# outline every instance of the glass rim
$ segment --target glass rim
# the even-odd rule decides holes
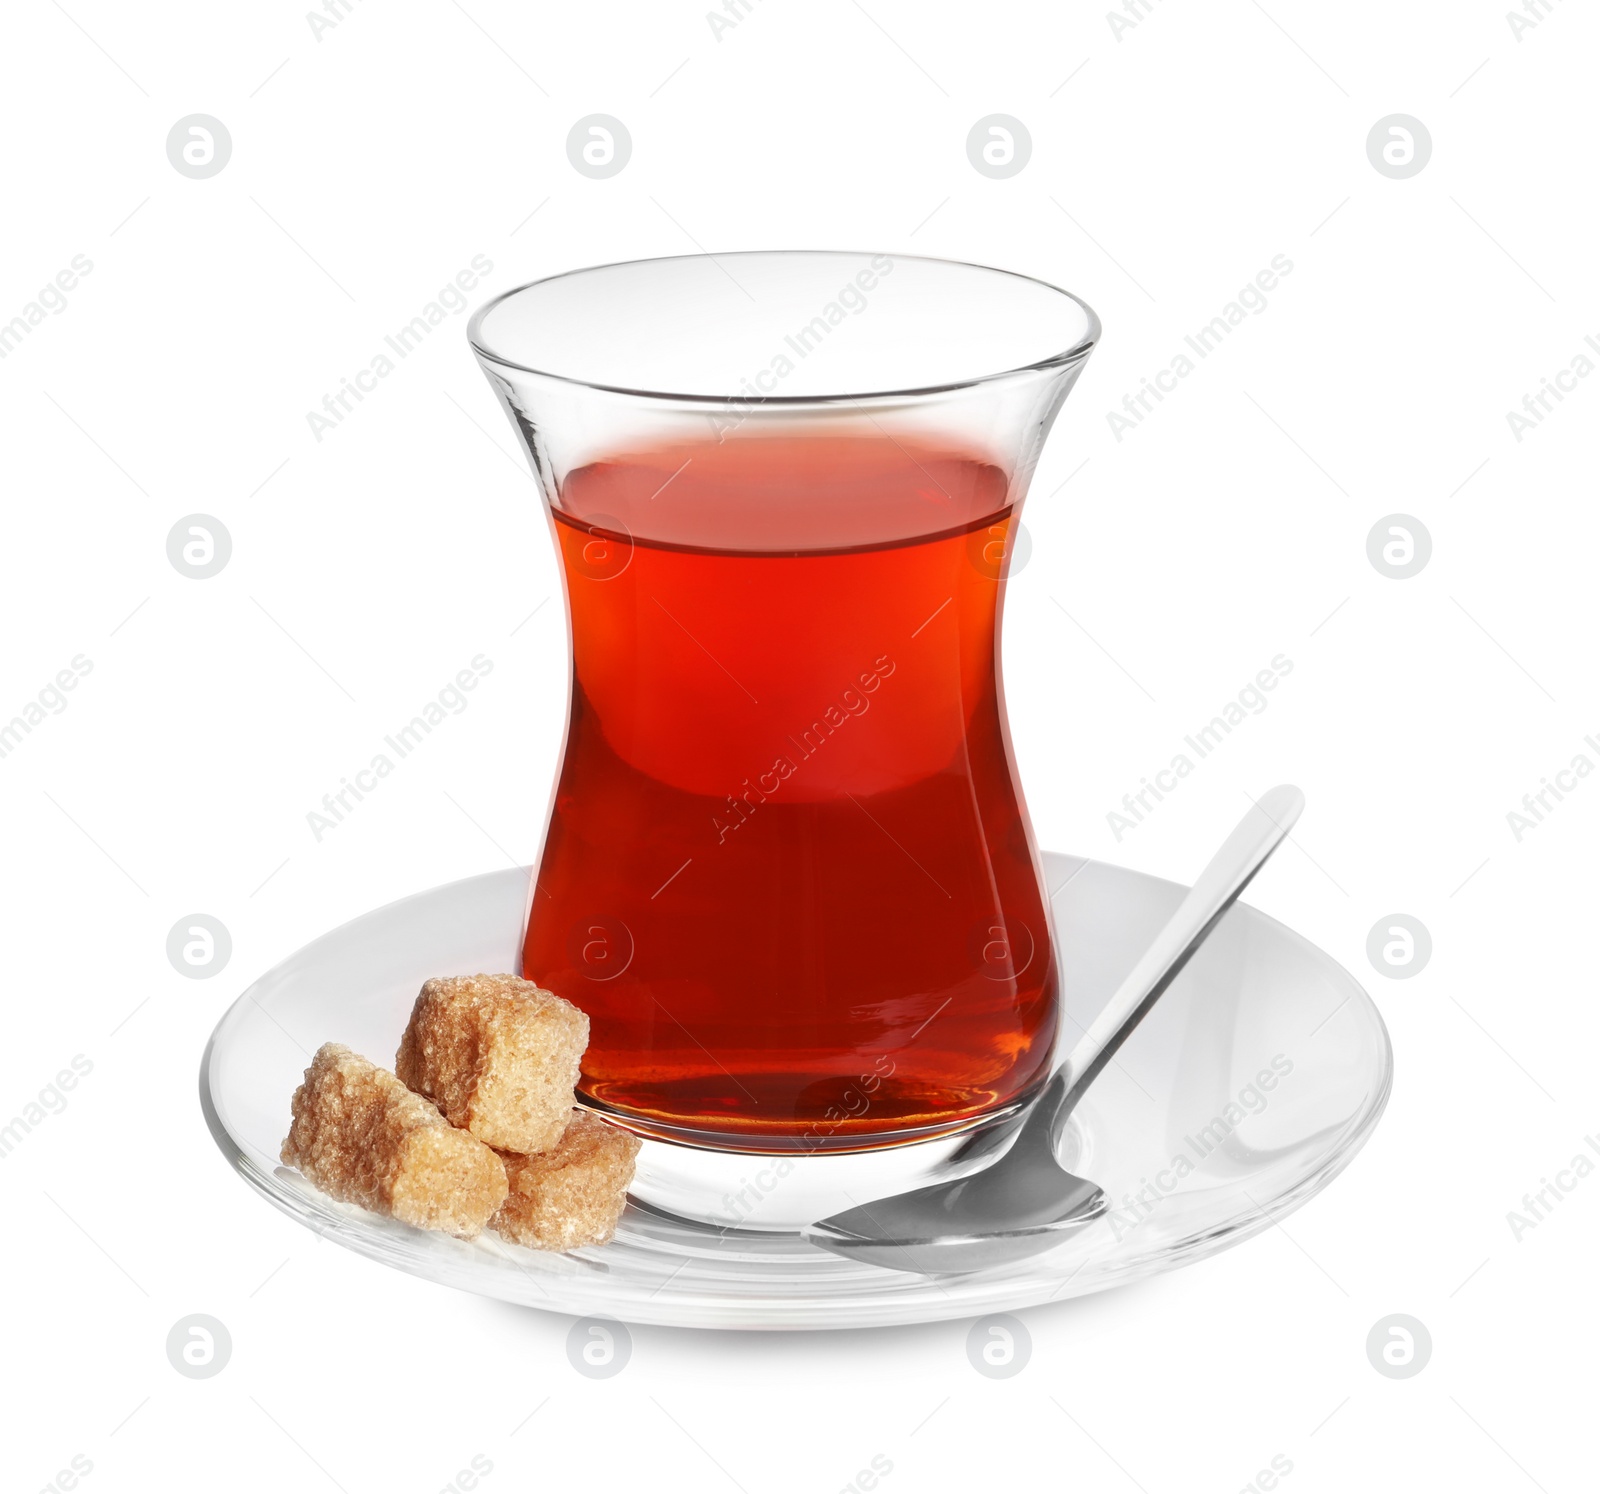
[[[874,252],[887,258],[910,261],[1026,281],[1076,304],[1085,316],[1085,334],[1066,349],[1035,360],[958,380],[883,390],[813,394],[717,395],[620,385],[566,375],[520,362],[488,347],[481,333],[484,319],[498,307],[521,293],[585,274],[639,265],[699,260],[717,264],[720,260],[775,256],[859,258],[871,257],[868,251],[829,249],[761,249],[655,256],[587,265],[531,280],[505,290],[474,310],[465,332],[475,354],[484,362],[572,387],[626,397],[708,407],[808,407],[858,404],[869,401],[897,400],[967,390],[1022,375],[1064,369],[1087,358],[1101,337],[1102,326],[1096,311],[1080,297],[1051,282],[1017,271],[937,256]]]

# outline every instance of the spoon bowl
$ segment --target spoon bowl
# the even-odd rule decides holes
[[[808,1240],[851,1258],[894,1269],[913,1269],[928,1274],[971,1271],[1009,1264],[1049,1249],[1104,1215],[1109,1202],[1101,1187],[1060,1167],[1053,1152],[1025,1143],[1020,1134],[1003,1159],[974,1174],[843,1211],[802,1231]],[[1066,1077],[1058,1072],[1029,1115],[1056,1111],[1065,1097]],[[1003,1221],[1003,1228],[988,1226],[963,1234],[969,1221]]]

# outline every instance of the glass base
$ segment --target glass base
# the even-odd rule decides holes
[[[644,1135],[629,1196],[634,1203],[661,1214],[730,1231],[791,1233],[842,1210],[976,1171],[1011,1144],[1027,1106],[1020,1101],[955,1132],[925,1140],[846,1151],[807,1149],[753,1151],[691,1144]]]

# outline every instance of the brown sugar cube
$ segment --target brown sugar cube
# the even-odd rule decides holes
[[[586,1245],[599,1245],[611,1240],[624,1205],[641,1143],[637,1137],[584,1111],[574,1110],[557,1146],[538,1155],[502,1154],[509,1185],[508,1196],[488,1227],[517,1244],[548,1251],[565,1251]]]
[[[417,1227],[443,1231],[465,1238],[477,1235],[507,1196],[505,1166],[491,1149],[450,1125],[432,1103],[412,1092],[395,1077],[341,1045],[329,1043],[319,1049],[292,1099],[292,1125],[281,1152],[282,1162],[295,1166],[322,1192]]]
[[[396,1075],[413,1090],[433,1100],[449,1121],[494,1148],[517,1153],[537,1153],[555,1145],[566,1126],[589,1033],[589,1019],[579,1008],[535,984],[508,974],[429,979],[421,989],[396,1056]]]

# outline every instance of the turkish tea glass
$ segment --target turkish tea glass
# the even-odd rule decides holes
[[[1023,275],[920,257],[808,251],[703,255],[606,265],[546,279],[499,296],[471,320],[472,347],[525,447],[548,512],[563,574],[572,648],[567,737],[526,919],[522,973],[578,1004],[592,1018],[579,1101],[654,1141],[749,1158],[814,1159],[949,1138],[1025,1107],[1049,1072],[1059,997],[1049,903],[1012,756],[1000,672],[1000,623],[1012,535],[1043,441],[1099,335],[1096,315],[1076,297]],[[729,1203],[716,1218],[753,1215]]]

